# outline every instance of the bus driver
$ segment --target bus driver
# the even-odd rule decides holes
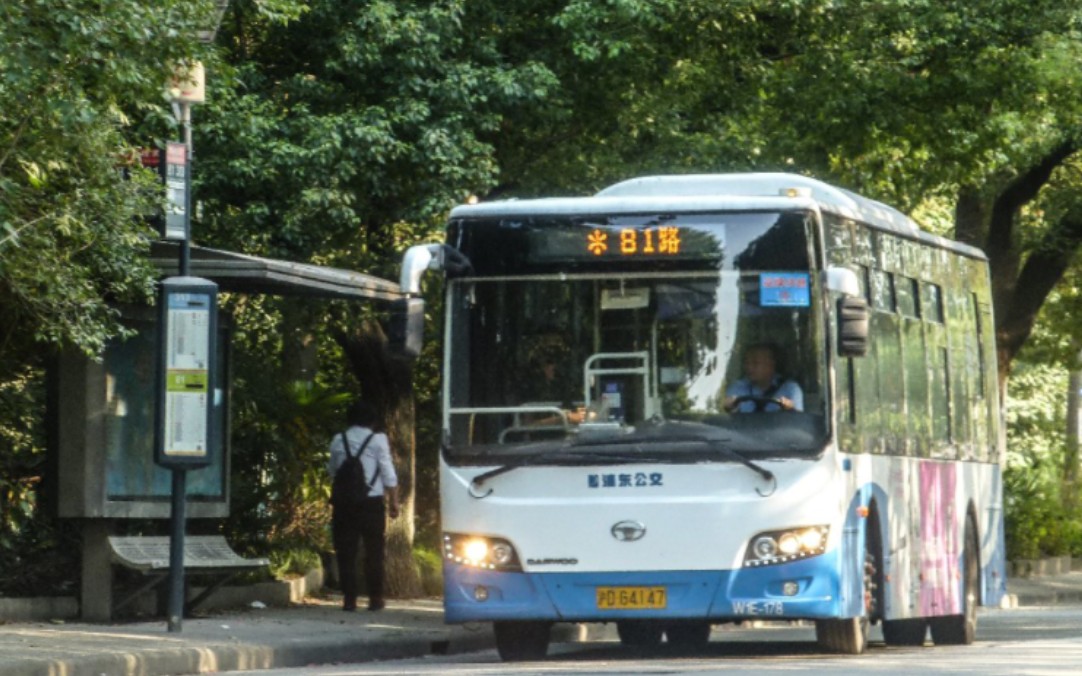
[[[777,372],[778,352],[776,347],[767,343],[759,343],[746,348],[743,361],[744,377],[733,383],[727,390],[723,405],[726,412],[737,413],[795,411],[803,411],[803,393],[800,387],[795,381],[781,377]]]

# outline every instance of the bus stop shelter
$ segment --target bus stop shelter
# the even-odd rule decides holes
[[[113,616],[113,565],[124,561],[114,547],[117,520],[170,518],[169,471],[153,463],[152,379],[146,365],[153,362],[156,329],[155,313],[150,309],[132,311],[138,330],[134,337],[110,344],[101,360],[90,359],[78,352],[61,355],[55,379],[55,412],[51,417],[54,431],[59,517],[78,519],[82,529],[81,612],[83,619],[103,621]],[[213,281],[222,292],[354,301],[386,308],[404,296],[397,283],[359,272],[191,246],[188,274]],[[188,518],[223,518],[229,515],[229,382],[224,385],[217,396],[217,428],[222,440],[208,467],[188,473]],[[159,241],[152,246],[150,260],[163,277],[176,275],[179,267],[179,245]]]

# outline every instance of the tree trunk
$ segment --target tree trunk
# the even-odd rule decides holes
[[[412,364],[388,351],[386,336],[376,320],[363,320],[355,334],[337,336],[360,387],[360,394],[379,411],[390,441],[398,477],[401,512],[399,518],[390,520],[387,531],[386,566],[386,594],[392,598],[415,598],[421,595],[420,575],[413,558],[415,499],[415,427],[412,382]]]
[[[1067,440],[1063,472],[1063,488],[1062,501],[1070,514],[1079,503],[1078,486],[1080,436],[1080,415],[1079,408],[1082,403],[1082,372],[1077,363],[1069,376],[1067,397],[1066,436]],[[1082,364],[1082,352],[1075,358]]]
[[[989,261],[993,303],[996,319],[997,361],[1000,392],[1005,391],[1011,363],[1031,333],[1037,314],[1051,290],[1061,278],[1082,240],[1082,224],[1072,222],[1069,217],[1054,225],[1043,236],[1044,241],[1023,262],[1022,247],[1016,232],[1017,220],[1022,208],[1033,200],[1052,177],[1053,172],[1064,164],[1077,150],[1075,141],[1065,141],[1051,149],[1031,167],[1008,182],[991,200],[991,207],[986,216],[980,205],[979,191],[972,187],[962,187],[955,210],[956,234],[970,242],[983,231],[981,221],[987,217],[987,228],[983,246]]]
[[[318,369],[318,345],[316,335],[312,330],[313,322],[308,308],[312,305],[299,298],[285,297],[280,304],[283,319],[280,329],[283,335],[282,362],[282,370],[288,381],[312,381]]]

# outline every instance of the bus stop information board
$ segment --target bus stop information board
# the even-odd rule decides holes
[[[162,346],[159,373],[160,391],[155,462],[167,466],[202,466],[209,462],[214,371],[217,304],[217,286],[210,281],[191,277],[174,277],[162,281],[161,306]]]
[[[169,142],[164,150],[164,161],[161,166],[163,176],[167,189],[168,200],[162,234],[165,239],[182,240],[189,238],[188,197],[190,185],[190,174],[188,170],[187,149],[183,143]]]

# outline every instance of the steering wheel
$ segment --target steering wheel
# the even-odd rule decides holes
[[[780,397],[767,397],[756,395],[743,395],[734,399],[728,410],[732,413],[738,412],[739,407],[742,403],[750,401],[757,404],[756,410],[751,412],[764,412],[765,406],[769,404],[776,404],[781,411],[787,411]]]

